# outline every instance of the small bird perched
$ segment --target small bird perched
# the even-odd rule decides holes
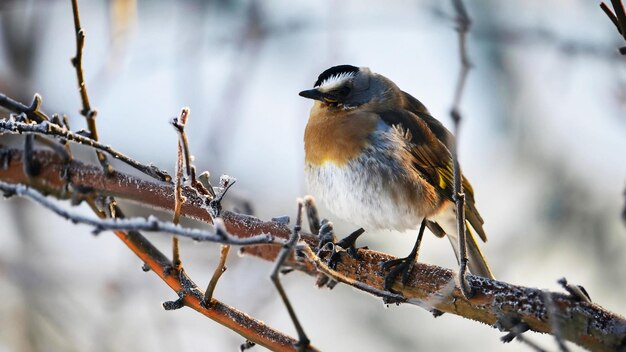
[[[408,257],[385,262],[383,268],[392,268],[385,280],[385,289],[390,289],[397,276],[402,272],[404,284],[416,258],[425,226],[440,238],[447,234],[459,260],[459,247],[453,196],[453,162],[450,151],[455,142],[453,136],[440,122],[430,115],[425,106],[415,98],[397,87],[392,81],[363,67],[342,65],[332,67],[320,74],[312,89],[299,92],[300,96],[315,100],[305,131],[305,173],[310,190],[323,201],[330,211],[340,218],[369,229],[406,230],[420,228],[415,245]],[[464,176],[462,182],[466,198],[465,208],[467,228],[468,267],[472,274],[494,278],[477,244],[470,227],[486,242],[486,236],[482,226],[483,221],[476,208],[472,187]],[[362,232],[362,228],[338,243],[345,248],[350,246],[354,254],[354,241]]]

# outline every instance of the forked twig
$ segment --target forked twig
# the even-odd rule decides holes
[[[0,105],[6,109],[18,113],[22,113],[26,115],[29,119],[38,123],[49,120],[48,116],[40,110],[41,98],[39,94],[35,94],[33,101],[30,106],[26,106],[26,105],[19,102],[8,97],[4,94],[0,93]]]

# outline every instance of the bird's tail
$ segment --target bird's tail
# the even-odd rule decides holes
[[[454,250],[458,262],[460,262],[460,257],[459,238],[457,229],[455,212],[446,210],[445,214],[436,216],[428,220],[427,224],[430,230],[436,235],[441,237],[446,234]],[[468,261],[468,265],[469,269],[472,274],[492,279],[495,279],[482,252],[479,247],[474,233],[471,229],[470,225],[466,220],[466,237]]]

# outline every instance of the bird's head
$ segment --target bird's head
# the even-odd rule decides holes
[[[377,100],[383,100],[397,88],[393,83],[384,77],[372,72],[366,67],[357,67],[349,65],[338,65],[330,68],[321,73],[314,84],[314,88],[300,92],[299,95],[303,97],[320,101],[324,105],[330,108],[352,109]]]

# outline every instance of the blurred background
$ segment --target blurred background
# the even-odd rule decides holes
[[[214,175],[227,174],[239,179],[229,196],[235,206],[245,199],[260,218],[295,214],[296,198],[307,193],[303,178],[303,133],[311,103],[296,94],[311,87],[320,72],[338,63],[365,66],[388,77],[424,103],[445,125],[450,126],[449,111],[459,66],[453,7],[448,1],[170,1],[79,1],[85,35],[84,68],[92,105],[97,108],[100,139],[142,162],[150,162],[173,171],[178,137],[167,122],[185,105],[192,109],[188,132],[196,166]],[[625,43],[595,0],[502,2],[495,1],[465,1],[473,23],[468,44],[472,67],[462,106],[464,118],[460,139],[460,156],[464,171],[472,183],[490,241],[482,246],[497,278],[515,284],[560,291],[556,281],[562,277],[585,287],[595,302],[612,311],[626,314],[626,231],[621,219],[626,178],[626,58],[616,52]],[[154,274],[141,272],[141,262],[110,232],[93,237],[88,227],[72,225],[25,199],[0,200],[0,351],[236,351],[243,338],[191,310],[164,311],[159,303],[177,298]],[[294,272],[283,280],[312,343],[323,350],[400,351],[413,350],[526,351],[530,348],[517,342],[504,345],[498,339],[504,334],[490,327],[447,314],[435,319],[427,311],[409,305],[386,307],[381,301],[340,284],[333,291],[316,289],[312,278]],[[0,1],[0,92],[29,104],[35,92],[42,95],[44,112],[68,114],[73,130],[85,127],[71,58],[76,53],[71,1]],[[231,254],[227,271],[219,283],[215,296],[282,331],[296,335],[269,278],[272,263]],[[218,259],[219,246],[182,241],[182,263],[199,286],[205,286]],[[417,231],[405,233],[367,233],[358,244],[400,256],[409,253]],[[422,261],[453,268],[457,265],[448,242],[426,235],[420,255]],[[527,335],[548,350],[558,350],[551,336]],[[334,221],[341,237],[356,228],[320,210]],[[158,234],[147,235],[168,254],[169,237]],[[142,216],[150,212],[131,205],[129,211]],[[9,136],[0,136],[0,143],[11,143]]]

